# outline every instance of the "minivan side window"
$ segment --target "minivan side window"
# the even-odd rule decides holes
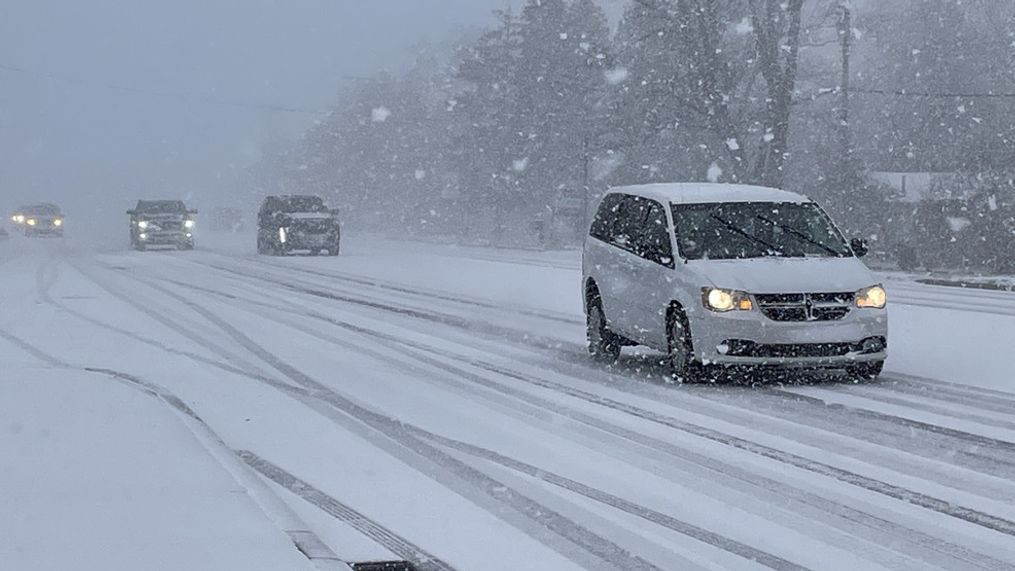
[[[642,228],[648,209],[647,201],[640,197],[624,195],[622,199],[615,225],[611,243],[616,246],[639,255],[638,241],[642,232]]]
[[[665,208],[662,204],[646,198],[620,194],[612,194],[605,197],[601,203],[590,229],[590,236],[632,253],[642,258],[667,267],[674,267],[672,245]]]
[[[666,213],[664,206],[655,201],[647,200],[648,204],[646,216],[636,239],[635,246],[635,253],[648,260],[669,267],[674,267],[674,260],[670,235]]]
[[[615,235],[615,228],[617,220],[620,214],[620,207],[624,196],[619,194],[612,194],[603,198],[590,229],[590,236],[608,243],[612,243]]]

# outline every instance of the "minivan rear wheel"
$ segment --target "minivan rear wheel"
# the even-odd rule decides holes
[[[669,345],[668,364],[670,373],[676,380],[686,383],[696,382],[699,378],[701,373],[701,367],[693,358],[693,348],[690,331],[686,317],[680,310],[672,312],[668,325],[668,341]]]
[[[601,303],[596,300],[589,303],[587,314],[587,328],[588,350],[591,357],[597,362],[610,364],[618,361],[621,351],[621,346],[614,334],[609,330]]]

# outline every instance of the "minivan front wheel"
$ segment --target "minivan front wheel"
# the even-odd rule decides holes
[[[690,330],[686,318],[682,312],[674,311],[669,320],[668,327],[668,342],[669,346],[668,363],[670,374],[677,380],[687,383],[695,382],[700,374],[700,365],[694,361]]]
[[[621,346],[614,334],[609,330],[601,303],[595,302],[589,304],[587,315],[587,328],[588,350],[590,355],[595,361],[603,363],[613,363],[618,360],[621,352]]]

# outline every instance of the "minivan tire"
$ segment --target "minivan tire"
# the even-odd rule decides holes
[[[668,351],[667,363],[671,376],[678,381],[685,383],[694,383],[701,379],[701,365],[694,360],[692,339],[687,319],[681,309],[674,309],[670,314],[667,325]]]
[[[588,350],[590,355],[594,361],[609,364],[615,363],[619,359],[621,351],[621,345],[616,335],[609,330],[601,303],[597,297],[588,302],[587,317],[587,328]]]

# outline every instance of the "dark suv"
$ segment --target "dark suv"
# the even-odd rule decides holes
[[[62,237],[64,230],[64,217],[62,211],[57,205],[46,203],[23,206],[13,218],[16,224],[22,225],[26,236],[49,236]]]
[[[328,208],[320,197],[312,196],[269,196],[264,200],[258,214],[258,225],[257,248],[259,254],[282,255],[296,251],[307,251],[312,255],[317,255],[326,251],[331,257],[339,254],[341,233],[336,211]]]
[[[194,248],[193,232],[195,224],[194,216],[198,211],[188,209],[182,201],[174,200],[139,200],[135,208],[126,212],[130,217],[130,240],[132,248],[143,251],[151,247],[174,247],[181,250],[189,250]]]

